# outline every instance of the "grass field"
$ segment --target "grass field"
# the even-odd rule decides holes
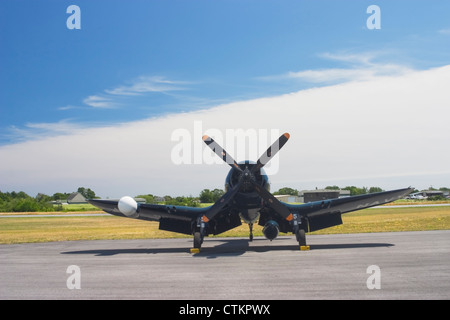
[[[191,237],[170,232],[160,231],[157,222],[151,222],[111,216],[74,216],[68,212],[66,216],[40,217],[38,214],[34,217],[0,218],[0,244],[76,240],[121,239],[168,238]],[[338,226],[318,231],[311,234],[359,233],[372,232],[414,231],[429,230],[441,230],[450,229],[450,206],[440,207],[385,208],[367,209],[343,215],[343,225]],[[248,236],[248,225],[243,225],[220,235],[222,237]],[[254,236],[262,236],[262,227],[254,225]]]

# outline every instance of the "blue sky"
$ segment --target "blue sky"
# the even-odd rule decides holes
[[[167,114],[206,108],[229,102],[286,93],[346,80],[341,78],[327,81],[293,76],[296,72],[334,68],[356,69],[365,63],[360,57],[365,56],[373,63],[391,63],[413,69],[423,69],[450,64],[450,2],[444,0],[424,1],[229,1],[138,1],[48,1],[2,0],[0,4],[0,116],[0,144],[4,145],[22,141],[44,134],[61,133],[65,128],[93,126],[124,122]],[[77,4],[81,10],[81,30],[69,30],[66,26],[67,6]],[[367,6],[377,4],[381,10],[381,30],[367,30]]]
[[[70,0],[1,0],[0,7],[0,158],[8,166],[0,169],[0,191],[23,190],[30,193],[72,191],[80,186],[90,187],[102,195],[118,196],[129,190],[131,195],[142,193],[195,195],[204,188],[221,187],[228,168],[224,166],[218,172],[194,166],[179,168],[169,159],[175,143],[170,135],[182,126],[190,131],[199,120],[205,129],[263,128],[295,133],[281,161],[287,168],[275,182],[274,190],[287,185],[298,189],[337,184],[376,185],[384,188],[414,186],[421,188],[449,185],[448,152],[441,148],[450,134],[448,123],[450,99],[443,83],[448,80],[450,60],[450,1],[296,0],[131,0]],[[381,12],[381,30],[369,30],[365,22],[372,14],[365,12],[370,5],[378,5]],[[65,12],[70,5],[78,5],[81,11],[81,29],[69,30],[65,22],[72,14]],[[131,158],[121,152],[132,147],[148,147],[138,158]],[[332,158],[342,164],[337,170],[322,162],[330,156],[326,151],[330,146],[334,153]],[[329,144],[329,136],[338,136],[343,145]],[[363,156],[366,141],[373,143]],[[304,170],[298,170],[299,163],[291,160],[303,161]],[[369,130],[383,133],[377,139]],[[419,143],[425,148],[420,152],[414,148]],[[405,168],[406,154],[412,161]],[[299,171],[295,177],[285,172]],[[392,83],[394,90],[384,84]]]

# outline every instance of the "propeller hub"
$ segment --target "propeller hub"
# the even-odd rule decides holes
[[[256,178],[254,174],[251,170],[249,170],[248,166],[246,166],[241,175],[242,183],[241,190],[244,191],[252,191],[254,188],[253,182],[256,182]]]
[[[248,179],[252,177],[253,175],[250,170],[249,170],[247,166],[246,167],[243,173],[244,178]]]

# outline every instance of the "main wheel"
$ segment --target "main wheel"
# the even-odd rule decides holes
[[[299,229],[296,234],[296,238],[299,243],[300,246],[306,246],[306,237],[305,230],[303,229]]]
[[[203,241],[202,237],[200,232],[195,232],[194,235],[194,248],[196,248],[200,249]]]

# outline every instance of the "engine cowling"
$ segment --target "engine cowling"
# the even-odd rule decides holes
[[[265,225],[263,229],[263,233],[266,238],[271,241],[277,237],[279,232],[279,225],[276,221],[272,220],[269,220]]]
[[[127,196],[123,196],[119,201],[118,204],[118,208],[121,213],[128,217],[132,218],[136,218],[139,216],[138,211],[138,205],[136,201],[131,197]]]

